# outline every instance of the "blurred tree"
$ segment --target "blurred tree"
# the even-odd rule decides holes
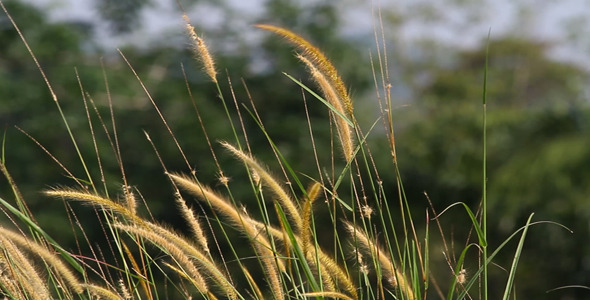
[[[147,49],[123,48],[122,52],[134,67],[175,134],[187,156],[190,166],[186,164],[137,80],[122,60],[108,53],[102,60],[108,87],[108,94],[99,57],[102,51],[96,44],[89,52],[89,36],[78,32],[67,24],[49,23],[41,12],[18,2],[10,2],[9,11],[20,27],[47,74],[56,92],[69,124],[98,190],[108,189],[111,196],[120,193],[122,181],[115,154],[99,120],[92,108],[90,114],[96,138],[92,136],[84,110],[83,94],[94,101],[107,129],[112,133],[108,103],[111,96],[123,163],[129,182],[142,193],[156,218],[181,227],[173,201],[173,194],[157,157],[141,130],[148,132],[169,170],[180,171],[195,169],[203,181],[217,187],[217,171],[192,107],[180,62],[184,65],[190,89],[213,142],[222,139],[233,140],[224,110],[217,96],[215,87],[202,72],[191,51],[173,45]],[[56,218],[67,220],[65,211],[57,205],[48,209],[46,199],[38,193],[49,185],[75,185],[71,178],[56,176],[65,173],[25,136],[11,127],[15,124],[36,139],[78,178],[87,178],[55,106],[36,68],[15,31],[3,16],[1,63],[8,67],[2,67],[0,75],[1,120],[6,129],[6,163],[34,212],[44,209],[35,215],[41,224],[52,224],[48,231],[67,245],[70,231],[66,222],[55,222]],[[279,72],[279,68],[309,83],[304,67],[297,62],[289,45],[266,33],[264,50],[255,45],[238,43],[242,53],[214,52],[216,63],[233,81],[236,99],[244,117],[253,153],[271,164],[274,160],[265,137],[241,105],[250,106],[249,97],[238,76],[249,75],[244,81],[267,129],[296,170],[306,173],[315,171],[300,88]],[[332,5],[314,4],[311,8],[294,5],[295,11],[279,8],[280,2],[269,6],[272,18],[263,21],[280,24],[293,22],[322,47],[330,45],[328,52],[338,66],[353,57],[357,67],[342,68],[345,78],[366,78],[354,86],[361,90],[369,82],[361,71],[369,72],[368,64],[363,65],[357,48],[346,45],[340,36],[331,33],[326,40],[324,34],[335,32],[339,22]],[[328,140],[327,115],[324,105],[310,98],[310,111],[316,133]],[[237,162],[229,155],[219,155],[222,165],[230,169],[234,191],[252,188],[245,182],[240,183],[241,173],[232,171]],[[272,61],[264,71],[252,72],[249,58],[262,53],[264,60]],[[230,110],[233,105],[225,74],[219,76]],[[96,225],[97,232],[86,232],[92,240],[101,234]],[[3,185],[1,195],[10,195],[10,187]],[[78,70],[83,88],[82,93],[74,70]],[[94,142],[101,156],[100,165],[95,153]],[[106,180],[104,189],[99,179],[103,172]],[[81,215],[92,214],[92,209],[82,209]],[[304,12],[309,19],[295,17]],[[324,158],[329,157],[329,150],[325,150]]]
[[[0,17],[1,28],[0,33],[0,98],[3,104],[0,113],[1,125],[6,128],[15,125],[31,133],[35,133],[37,138],[51,140],[56,145],[62,146],[53,149],[67,154],[71,149],[64,146],[69,143],[62,133],[49,129],[61,124],[57,109],[39,72],[33,63],[27,50],[5,15],[3,13]],[[54,87],[57,93],[63,96],[62,103],[66,114],[70,112],[71,105],[80,94],[75,92],[78,86],[74,73],[74,64],[82,60],[82,44],[88,36],[88,32],[79,27],[66,24],[48,24],[43,14],[31,7],[16,1],[5,1],[5,5],[21,28],[31,47],[35,52],[38,60],[52,81],[59,82]],[[16,171],[33,180],[55,178],[55,169],[49,170],[40,163],[32,163],[31,159],[41,153],[30,144],[22,134],[18,134],[13,130],[6,130],[7,143],[12,147],[6,148],[6,160],[15,166],[20,166]],[[81,76],[93,77],[82,67],[79,71]],[[71,122],[75,125],[79,119],[73,117]]]
[[[545,54],[546,45],[517,37],[510,37],[491,41],[488,89],[488,162],[491,241],[500,241],[520,225],[531,211],[536,211],[538,219],[548,219],[563,223],[575,229],[575,238],[556,228],[534,228],[522,258],[517,289],[523,298],[543,299],[545,290],[561,285],[589,283],[587,220],[590,215],[584,196],[588,194],[589,148],[587,144],[589,110],[584,88],[588,75],[579,68],[549,60]],[[415,99],[410,106],[395,111],[399,131],[396,137],[403,176],[410,199],[423,199],[422,191],[427,191],[438,209],[456,201],[468,202],[475,209],[481,198],[481,98],[485,51],[461,51],[425,40],[405,48],[395,25],[385,33],[393,32],[392,62],[400,72],[391,72],[396,88],[401,80],[408,87],[404,97]],[[49,232],[64,242],[72,229],[57,226],[56,218],[66,219],[64,209],[50,205],[37,192],[50,184],[73,185],[60,169],[24,136],[11,127],[16,124],[36,138],[77,176],[83,178],[84,174],[52,100],[25,48],[3,14],[0,18],[0,122],[6,129],[5,161],[42,224],[50,224]],[[218,64],[222,86],[229,101],[227,74],[232,80],[239,105],[250,101],[239,79],[242,75],[268,131],[296,170],[310,175],[315,171],[300,89],[277,70],[284,71],[313,87],[304,68],[297,62],[289,45],[266,32],[261,46],[250,41],[249,29],[233,26],[240,11],[228,11],[223,26],[205,32]],[[75,73],[76,66],[86,93],[95,100],[107,127],[111,130],[107,95],[99,57],[101,49],[90,41],[88,27],[48,22],[42,13],[17,1],[4,1],[47,73],[95,178],[100,175]],[[210,135],[216,139],[232,139],[223,110],[212,85],[193,60],[193,54],[170,43],[161,43],[159,48],[143,49],[126,48],[122,50],[142,79],[178,137],[191,165],[205,181],[216,186],[215,167],[188,98],[179,61],[185,66],[189,85]],[[131,183],[142,192],[157,218],[172,222],[177,220],[171,191],[156,156],[140,130],[148,131],[170,170],[185,172],[188,168],[131,71],[119,58],[107,55],[103,60],[115,111],[124,164]],[[271,0],[266,3],[264,16],[255,21],[284,26],[300,33],[324,50],[338,68],[355,95],[363,95],[371,80],[370,65],[360,50],[364,46],[360,41],[345,41],[337,29],[342,23],[337,1],[287,1]],[[140,10],[150,6],[151,1],[131,0],[96,2],[105,19],[111,18],[114,31],[123,32],[138,25]],[[114,155],[97,119],[92,116],[109,190],[113,196],[120,191],[121,180]],[[307,97],[315,134],[328,145],[330,137],[325,106]],[[273,161],[267,142],[247,113],[243,113],[253,152],[264,161]],[[452,218],[449,225],[460,238],[469,228]],[[398,24],[411,21],[415,15],[398,13],[389,17]],[[423,20],[432,20],[437,11],[424,6],[420,10]],[[382,172],[386,186],[394,187],[393,172]],[[452,1],[456,3],[475,3],[476,13],[486,9],[476,1]],[[222,165],[231,166],[232,157],[221,155]],[[9,188],[3,184],[0,188],[0,196],[9,195]],[[564,291],[561,295],[582,298],[580,293]],[[227,2],[209,3],[226,10]],[[416,201],[417,210],[422,211],[426,202]],[[498,281],[496,286],[502,286],[505,274],[500,274]],[[376,153],[375,158],[389,159],[389,155]],[[356,107],[369,106],[360,98]],[[499,264],[506,266],[509,251]],[[221,44],[220,40],[232,40],[231,46]],[[429,52],[437,52],[429,59],[424,59]],[[322,159],[330,157],[327,149]],[[252,62],[263,62],[261,68]]]
[[[111,28],[114,33],[127,33],[140,26],[139,22],[141,20],[140,15],[141,11],[147,6],[151,5],[153,1],[147,0],[101,0],[99,1],[95,1],[95,6],[99,12],[102,18],[106,20],[110,24]]]
[[[579,290],[564,291],[557,294],[544,294],[548,290],[562,285],[583,284],[589,280],[589,268],[584,265],[590,249],[585,241],[590,235],[586,225],[590,212],[585,195],[590,191],[589,184],[590,148],[588,144],[590,109],[584,95],[589,74],[578,67],[550,60],[545,54],[546,45],[528,40],[506,37],[489,42],[489,63],[487,89],[488,123],[488,195],[491,248],[495,247],[505,238],[523,224],[530,213],[536,212],[536,220],[551,220],[576,229],[573,236],[561,228],[534,227],[524,253],[519,274],[524,279],[516,282],[518,295],[525,298],[550,299],[582,296]],[[481,102],[486,51],[482,48],[458,53],[451,63],[437,69],[428,70],[411,106],[400,110],[398,122],[404,127],[397,135],[399,155],[406,187],[419,199],[425,190],[439,210],[457,201],[466,202],[475,210],[481,201],[482,172],[482,135]],[[455,238],[464,237],[470,226],[448,216],[452,220],[447,228],[453,228]],[[505,254],[497,262],[508,270],[513,252],[507,248]],[[500,271],[497,277],[492,277],[493,283],[502,286],[507,275]],[[502,296],[493,294],[491,299]]]

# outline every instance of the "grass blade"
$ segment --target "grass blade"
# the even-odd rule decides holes
[[[514,257],[507,282],[507,284],[504,293],[503,300],[508,300],[510,293],[512,289],[515,277],[516,270],[522,250],[527,233],[534,213],[530,215],[524,228]]]

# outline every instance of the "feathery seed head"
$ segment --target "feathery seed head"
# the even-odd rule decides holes
[[[190,38],[193,45],[193,50],[197,56],[199,60],[203,63],[204,68],[207,74],[214,83],[217,83],[216,72],[214,61],[210,53],[206,44],[203,39],[196,34],[194,27],[190,24],[190,20],[186,14],[183,17],[186,23],[186,28],[188,32]]]
[[[337,130],[338,135],[346,161],[350,161],[352,159],[354,152],[354,138],[349,124],[346,118],[347,113],[344,108],[342,99],[338,94],[333,84],[326,78],[325,74],[319,71],[315,64],[306,57],[302,55],[296,56],[307,66],[313,79],[320,88],[326,101],[332,105],[334,112],[332,112]]]
[[[132,211],[125,205],[121,205],[121,204],[104,197],[85,191],[80,191],[73,189],[57,189],[53,190],[45,191],[45,194],[51,196],[56,197],[60,197],[73,200],[79,201],[93,205],[99,206],[104,209],[111,210],[129,219],[130,220],[139,224],[142,224],[144,221],[140,218]]]
[[[355,245],[372,256],[377,258],[375,262],[382,272],[382,276],[394,287],[402,291],[409,300],[414,300],[415,298],[412,288],[406,279],[404,274],[396,267],[390,255],[369,238],[363,230],[349,222],[345,222],[346,228],[354,238],[355,242],[359,245]]]
[[[83,293],[83,287],[74,274],[54,252],[22,235],[7,229],[0,227],[0,236],[20,247],[28,249],[32,253],[43,259],[48,265],[52,266],[56,273],[63,280],[64,284],[68,289],[73,291],[77,294]]]
[[[367,275],[369,274],[369,268],[367,264],[361,264],[359,268],[359,270],[362,274]]]
[[[131,189],[131,187],[127,185],[123,185],[122,190],[123,188],[124,197],[127,204],[128,209],[132,214],[136,214],[137,202],[135,196],[135,195]]]
[[[181,196],[179,191],[175,192],[177,202],[180,208],[180,210],[185,220],[188,224],[198,245],[199,245],[204,252],[208,253],[210,252],[205,234],[202,228],[200,223],[195,215],[193,210],[188,207],[185,200]]]
[[[302,218],[298,206],[289,194],[274,176],[270,174],[266,167],[261,164],[250,155],[226,142],[220,143],[228,150],[255,171],[260,176],[261,182],[269,188],[275,195],[276,199],[285,209],[287,214],[293,222],[296,229],[301,233],[302,223]]]
[[[457,283],[461,284],[465,284],[467,280],[467,273],[466,269],[462,268],[459,272],[456,279],[457,279]]]
[[[225,176],[223,172],[220,172],[219,177],[218,175],[218,180],[221,184],[227,188],[231,179],[230,177]]]
[[[362,216],[368,219],[370,219],[373,213],[373,209],[368,205],[363,205],[361,208],[361,212]]]
[[[350,117],[353,117],[353,108],[352,101],[341,78],[336,69],[330,61],[319,49],[299,35],[287,29],[272,25],[264,24],[257,24],[256,27],[272,32],[284,38],[289,42],[302,51],[302,55],[309,59],[319,70],[322,73],[327,77],[335,88]]]
[[[261,179],[259,173],[254,170],[252,170],[251,175],[255,185],[258,186],[260,186],[260,181]]]
[[[124,300],[132,299],[132,297],[123,279],[122,278],[118,280],[118,285]]]

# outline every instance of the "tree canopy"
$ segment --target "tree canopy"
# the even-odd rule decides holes
[[[451,49],[449,57],[430,65],[415,61],[411,54],[391,54],[408,68],[391,72],[397,78],[413,78],[409,93],[397,96],[406,98],[405,105],[393,111],[401,176],[417,211],[421,214],[429,205],[422,192],[427,192],[438,213],[453,202],[465,202],[476,211],[482,196],[482,112],[483,77],[487,58],[488,184],[492,240],[500,241],[520,227],[532,211],[538,220],[551,220],[573,229],[573,234],[555,226],[535,228],[527,244],[518,283],[518,296],[527,299],[582,297],[587,294],[574,289],[546,295],[548,289],[590,282],[589,206],[590,146],[588,142],[590,113],[587,91],[588,71],[578,66],[552,60],[546,55],[547,44],[519,36],[505,36],[492,39],[471,50]],[[145,85],[186,152],[191,165],[187,166],[138,81],[121,57],[103,53],[91,39],[92,30],[82,25],[49,22],[44,13],[18,1],[6,1],[5,5],[20,28],[58,94],[60,106],[92,174],[98,178],[100,160],[108,185],[116,191],[122,183],[112,142],[104,132],[98,113],[108,131],[113,134],[109,103],[113,106],[122,160],[132,184],[142,193],[160,201],[149,202],[153,212],[174,224],[176,212],[170,204],[171,192],[163,183],[167,181],[157,156],[145,136],[146,131],[169,169],[179,170],[194,168],[198,173],[209,174],[209,183],[217,184],[216,169],[194,108],[198,107],[209,135],[219,138],[231,136],[223,106],[216,98],[217,92],[195,63],[189,50],[177,45],[146,49],[127,47],[121,50]],[[39,192],[47,187],[71,183],[65,172],[44,150],[50,153],[75,175],[85,172],[58,110],[19,36],[3,14],[0,19],[0,119],[3,130],[3,160],[41,224],[54,224],[49,233],[67,240],[68,227],[63,208],[48,202]],[[328,118],[322,103],[302,102],[304,92],[280,72],[285,72],[311,86],[303,67],[297,63],[290,47],[275,39],[266,38],[255,46],[238,43],[239,51],[216,56],[216,60],[231,82],[255,152],[261,160],[274,159],[265,138],[245,108],[254,102],[266,127],[296,171],[307,174],[315,171],[306,118],[306,105],[312,122]],[[371,65],[363,44],[351,42],[337,33],[341,20],[335,3],[324,3],[302,7],[288,1],[267,1],[265,22],[279,22],[307,37],[325,50],[351,86],[360,110],[367,112],[367,123],[374,122]],[[114,31],[123,32],[133,26],[142,5],[149,5],[149,1],[106,1],[98,6],[103,15],[111,20]],[[441,216],[459,245],[471,228],[464,214],[457,218]],[[377,162],[391,159],[381,133],[377,129],[368,140],[384,151],[374,154]],[[384,184],[395,194],[395,174],[383,171]],[[314,124],[315,133],[330,140],[330,126]],[[253,71],[251,61],[261,59],[265,63],[263,71]],[[0,185],[0,196],[7,199],[11,188],[4,183]],[[497,263],[504,267],[509,266],[511,254],[507,252]],[[330,150],[326,146],[319,154],[330,158]],[[91,137],[88,117],[98,138]],[[394,74],[412,69],[413,74]],[[230,90],[227,78],[222,85]],[[97,161],[96,148],[102,158]]]

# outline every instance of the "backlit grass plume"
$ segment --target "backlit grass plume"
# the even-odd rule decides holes
[[[26,249],[35,255],[43,259],[44,262],[51,266],[54,271],[55,278],[60,281],[64,291],[71,291],[77,294],[84,292],[84,289],[81,283],[73,271],[61,260],[55,252],[51,251],[44,246],[16,232],[0,227],[0,234],[5,245],[17,245],[22,248]],[[11,249],[15,251],[11,252],[8,252],[7,258],[16,257],[23,257],[21,252],[12,247],[7,247],[3,249]],[[32,273],[33,274],[28,274],[31,278],[35,278],[36,274]],[[6,244],[6,241],[10,241],[11,243]],[[39,282],[36,279],[35,282]]]
[[[325,75],[333,86],[334,86],[339,98],[346,110],[348,116],[353,117],[353,106],[352,101],[340,76],[337,70],[326,56],[319,49],[299,35],[287,29],[272,25],[264,24],[258,24],[256,27],[269,31],[281,36],[294,45],[302,52],[301,55],[309,60],[320,72]]]
[[[203,67],[206,73],[214,83],[217,83],[217,73],[212,55],[210,53],[208,48],[206,44],[202,38],[196,34],[195,29],[190,23],[190,20],[186,14],[184,14],[183,17],[186,23],[186,28],[191,41],[193,45],[193,50],[198,59],[203,63]]]
[[[381,160],[374,159],[368,143],[357,141],[363,132],[354,115],[353,103],[340,75],[327,57],[307,40],[289,30],[271,25],[255,25],[285,39],[298,49],[297,57],[304,65],[322,96],[316,94],[302,83],[295,81],[329,107],[329,124],[337,130],[316,130],[329,133],[327,141],[339,141],[347,166],[336,165],[333,152],[325,164],[319,159],[327,152],[317,148],[309,114],[308,121],[311,143],[317,171],[311,174],[299,166],[312,161],[305,158],[293,164],[272,137],[274,133],[267,130],[254,98],[245,106],[227,78],[234,106],[227,105],[222,86],[227,86],[218,81],[214,60],[205,43],[184,15],[189,38],[206,74],[215,85],[233,140],[227,142],[227,136],[217,137],[223,150],[218,154],[199,111],[200,100],[193,102],[210,154],[198,154],[199,163],[215,165],[220,184],[216,187],[207,183],[207,174],[197,173],[167,120],[166,111],[160,109],[130,62],[124,58],[154,107],[189,170],[172,170],[159,150],[162,141],[154,141],[146,134],[165,175],[161,180],[170,193],[158,199],[133,188],[126,174],[112,106],[109,95],[112,124],[107,124],[98,107],[94,107],[97,118],[85,107],[98,164],[87,163],[83,154],[78,152],[86,177],[67,170],[64,164],[58,163],[79,188],[57,188],[44,192],[46,196],[79,202],[92,206],[107,244],[95,247],[73,205],[65,203],[77,247],[83,249],[82,240],[86,241],[91,254],[71,254],[50,238],[31,216],[7,170],[1,154],[0,170],[13,188],[17,207],[0,198],[1,209],[19,230],[10,230],[0,226],[0,298],[23,299],[173,299],[240,300],[329,298],[350,300],[399,299],[410,300],[429,299],[430,278],[427,222],[424,244],[419,239],[399,174],[396,157],[393,165],[385,167],[398,187],[387,187],[379,173]],[[115,155],[123,182],[123,189],[117,197],[109,189],[111,172],[103,169],[103,160],[93,122],[100,122]],[[261,146],[251,144],[249,137],[251,130],[244,110],[248,111],[267,139],[285,175],[275,176],[268,162],[260,159]],[[157,201],[160,206],[176,208],[181,220],[173,227],[160,222],[150,213],[149,204]],[[468,293],[478,277],[456,271],[463,278],[453,277],[462,287],[460,298],[473,298]],[[481,234],[474,213],[470,214],[481,242],[487,239]],[[396,193],[400,205],[393,207],[387,193]],[[64,123],[75,142],[72,131],[62,113]],[[186,86],[191,98],[191,81],[187,77]],[[440,298],[444,298],[442,288],[435,286]],[[353,248],[355,260],[350,259],[349,245]],[[488,263],[490,257],[483,251],[483,262]],[[449,290],[450,300],[456,289],[453,284]],[[249,174],[234,169],[236,165],[243,167]],[[234,158],[229,163],[220,156]],[[100,166],[98,171],[90,171],[94,165]]]
[[[189,177],[175,174],[168,174],[176,185],[196,196],[202,201],[209,204],[219,213],[227,217],[235,226],[239,228],[252,240],[252,244],[266,268],[267,276],[274,295],[283,295],[282,288],[279,279],[279,272],[286,272],[286,268],[283,262],[283,258],[288,258],[288,253],[280,253],[273,247],[266,236],[267,232],[273,238],[287,244],[290,249],[289,254],[299,246],[305,253],[303,257],[306,263],[320,272],[326,291],[335,293],[339,291],[340,287],[351,297],[355,299],[358,297],[355,285],[346,272],[339,266],[337,262],[316,245],[310,245],[312,239],[307,232],[311,231],[310,222],[303,222],[302,230],[304,237],[296,234],[293,240],[288,238],[289,233],[286,233],[284,228],[280,229],[270,225],[253,219],[247,215],[239,208],[234,206],[231,202],[209,188]],[[321,188],[315,183],[308,192],[308,199],[304,213],[309,219],[312,199],[317,198]],[[265,170],[265,175],[261,175],[262,180],[274,180]],[[265,176],[270,176],[271,178],[264,179]]]
[[[259,24],[256,27],[269,31],[281,36],[294,45],[302,52],[296,56],[308,67],[313,79],[320,88],[325,98],[337,112],[333,114],[337,128],[339,139],[343,149],[344,156],[347,162],[351,160],[354,154],[354,135],[351,127],[356,126],[354,116],[353,104],[345,85],[337,70],[326,56],[316,47],[299,35],[287,29],[271,25]]]
[[[302,55],[296,56],[306,65],[313,79],[321,89],[326,101],[331,104],[335,111],[336,112],[331,112],[335,122],[338,136],[344,156],[347,162],[353,158],[355,147],[353,132],[352,128],[349,122],[351,122],[345,113],[344,105],[337,93],[334,86],[326,77],[324,73],[320,72],[316,66],[306,57]]]
[[[265,236],[262,229],[255,226],[255,222],[247,215],[222,196],[198,182],[188,177],[174,174],[168,174],[174,183],[183,189],[198,197],[202,201],[208,204],[231,221],[236,227],[241,228],[242,232],[249,238],[259,257],[265,266],[264,270],[267,276],[273,295],[278,299],[283,298],[283,290],[280,281],[279,271],[284,271],[285,268],[281,260],[277,255],[268,239]]]
[[[0,290],[4,296],[8,296],[12,299],[54,299],[54,293],[60,294],[62,299],[76,299],[86,292],[104,299],[122,299],[117,292],[109,288],[86,282],[81,278],[63,261],[61,257],[46,244],[37,242],[25,236],[21,233],[0,227],[0,283]],[[45,270],[51,273],[45,275],[45,271],[38,267],[42,265],[49,266]],[[30,255],[26,254],[23,250],[27,251]]]
[[[268,186],[275,196],[275,199],[286,209],[288,217],[290,217],[293,221],[294,226],[299,234],[302,230],[303,222],[298,205],[285,189],[281,185],[267,170],[267,169],[258,162],[251,156],[236,148],[228,143],[221,143],[224,147],[254,170],[261,180],[264,185]]]
[[[51,196],[68,198],[74,200],[82,201],[89,204],[99,206],[105,210],[112,211],[122,216],[129,225],[113,221],[112,227],[130,233],[132,237],[139,236],[155,245],[170,255],[178,266],[169,265],[171,269],[183,278],[188,279],[201,293],[206,295],[211,293],[205,278],[205,274],[215,282],[217,286],[221,288],[226,296],[231,299],[238,299],[237,294],[229,278],[216,264],[208,254],[208,249],[202,235],[197,240],[198,245],[188,239],[161,225],[143,219],[130,210],[126,206],[107,198],[84,191],[77,191],[69,189],[46,191]],[[189,217],[188,222],[195,222]],[[189,212],[183,211],[186,217]],[[186,209],[181,206],[181,211]]]
[[[382,249],[372,240],[368,237],[362,229],[348,222],[345,224],[346,228],[356,242],[354,247],[358,247],[372,258],[372,262],[380,274],[394,287],[400,290],[405,295],[405,299],[412,300],[416,299],[413,291],[405,276],[395,264],[388,253]]]

